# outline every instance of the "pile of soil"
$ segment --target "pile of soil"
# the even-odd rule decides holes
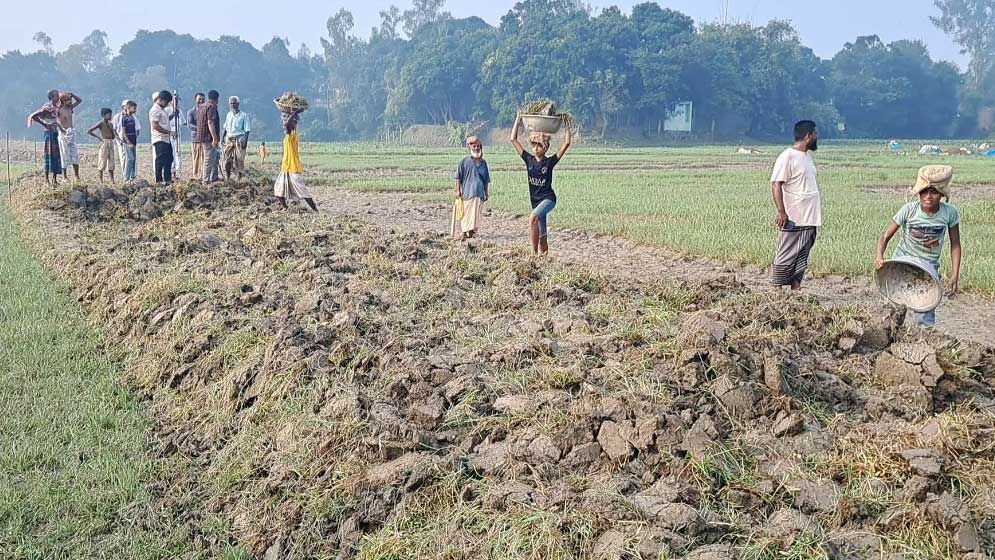
[[[225,182],[205,186],[198,182],[177,182],[169,186],[151,185],[141,178],[124,184],[119,188],[103,186],[94,188],[72,189],[68,193],[58,192],[48,198],[47,207],[54,211],[74,210],[76,214],[97,221],[128,220],[147,221],[162,217],[165,213],[183,210],[214,210],[230,205],[243,206],[254,204],[261,208],[277,204],[278,199],[272,195],[272,186],[265,185]]]
[[[702,283],[612,280],[595,272],[477,243],[454,245],[437,235],[396,232],[343,217],[275,212],[264,189],[189,193],[153,207],[163,216],[151,220],[140,187],[123,202],[116,193],[93,204],[101,220],[82,221],[71,199],[56,208],[58,219],[35,221],[34,243],[46,262],[68,280],[114,346],[125,349],[129,385],[149,399],[164,457],[181,454],[197,467],[160,488],[161,506],[191,520],[192,539],[212,554],[224,545],[196,535],[207,520],[220,519],[247,550],[264,558],[481,558],[879,558],[912,551],[922,558],[982,558],[995,547],[995,408],[993,351],[902,326],[903,309],[826,308],[807,298],[750,291],[730,276]],[[129,220],[108,220],[104,207],[127,208]],[[52,214],[43,198],[34,211]]]

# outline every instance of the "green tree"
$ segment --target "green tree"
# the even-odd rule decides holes
[[[688,47],[695,39],[694,21],[690,17],[670,9],[663,9],[653,1],[633,6],[631,18],[636,35],[636,45],[627,53],[635,78],[630,94],[635,112],[633,117],[647,129],[659,131],[672,104],[685,99],[690,94],[682,77]]]
[[[970,61],[967,76],[967,84],[963,91],[961,99],[961,112],[970,119],[970,125],[961,127],[960,133],[969,133],[974,129],[984,125],[980,109],[995,107],[995,0],[934,0],[934,4],[940,11],[939,17],[931,17],[932,22],[940,29],[952,37],[962,48],[961,52],[970,56]]]
[[[995,65],[995,0],[934,0],[934,4],[941,12],[940,17],[931,17],[931,21],[940,29],[951,36],[962,48],[961,52],[970,56],[969,74],[972,88],[979,91],[983,88]]]
[[[403,12],[400,20],[402,23],[404,32],[410,38],[414,38],[416,33],[423,25],[451,19],[451,14],[442,10],[446,0],[414,0],[412,8]],[[392,17],[397,14],[391,14]]]
[[[456,20],[450,19],[422,25],[417,36],[407,47],[409,52],[399,70],[397,82],[389,92],[386,111],[389,119],[442,124],[453,120],[462,121],[471,120],[479,110],[475,88],[479,79],[484,58],[494,48],[496,31],[479,17]]]
[[[960,78],[955,68],[946,63],[937,63],[931,60],[924,44],[919,41],[901,41],[885,44],[876,36],[865,36],[845,45],[832,61],[832,92],[835,104],[852,132],[860,136],[883,137],[948,136],[957,111],[957,94]]]
[[[38,31],[33,35],[32,40],[37,43],[42,47],[43,51],[51,55],[54,54],[53,45],[53,41],[50,36],[46,33],[42,31]]]

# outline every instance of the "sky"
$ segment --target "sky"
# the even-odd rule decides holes
[[[47,0],[43,13],[53,16],[42,19],[32,2],[14,2],[2,9],[5,16],[0,23],[0,52],[17,49],[30,52],[38,48],[31,38],[36,31],[44,31],[50,35],[57,51],[77,42],[95,28],[105,31],[114,52],[140,29],[153,30],[168,29],[202,38],[215,38],[221,35],[237,35],[259,47],[276,35],[289,39],[294,53],[302,42],[319,52],[319,37],[326,35],[326,18],[343,6],[354,14],[356,35],[367,37],[371,28],[379,23],[379,11],[396,3],[402,10],[410,6],[409,0],[343,0],[332,2],[317,0],[294,0],[285,5],[264,3],[257,0],[232,1],[175,0],[157,5],[134,1],[123,3],[118,0]],[[886,42],[902,39],[923,39],[935,59],[949,60],[964,68],[968,60],[956,45],[930,22],[929,17],[938,13],[931,0],[831,0],[827,2],[802,2],[795,0],[728,0],[728,20],[762,25],[771,19],[791,20],[804,42],[822,58],[831,58],[846,43],[861,35],[877,34]],[[448,0],[445,8],[456,17],[478,16],[495,25],[514,4],[514,0]],[[723,12],[723,0],[658,0],[659,4],[685,13],[699,22],[717,22]],[[642,0],[590,0],[595,10],[616,4],[627,11]],[[279,6],[294,6],[294,11]]]

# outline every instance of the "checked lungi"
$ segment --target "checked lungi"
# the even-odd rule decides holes
[[[226,140],[221,157],[222,162],[221,166],[224,172],[225,177],[230,179],[233,174],[244,173],[244,167],[246,151],[241,141],[241,137],[230,137]]]
[[[44,167],[45,173],[59,174],[63,173],[63,169],[59,144],[59,134],[57,130],[46,130],[44,134]]]
[[[782,229],[780,233],[777,251],[772,268],[772,284],[779,286],[797,284],[801,282],[806,271],[811,250],[816,242],[817,228],[813,226],[807,227],[796,227],[790,230]]]

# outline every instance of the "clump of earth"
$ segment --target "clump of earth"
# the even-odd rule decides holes
[[[904,326],[904,309],[821,306],[809,298],[749,290],[731,277],[697,283],[651,279],[622,283],[591,270],[497,249],[480,240],[458,245],[437,234],[401,234],[351,218],[277,211],[264,188],[238,187],[161,194],[149,212],[145,187],[95,195],[96,202],[58,204],[45,197],[18,212],[49,215],[32,235],[36,250],[71,284],[110,342],[126,351],[127,385],[148,399],[163,457],[181,456],[195,466],[158,489],[160,507],[196,521],[220,519],[243,548],[262,558],[480,558],[898,558],[912,550],[922,558],[986,558],[995,547],[995,407],[993,350]],[[198,523],[191,523],[192,538],[210,555],[226,544],[197,537]]]
[[[221,182],[205,186],[198,182],[177,182],[169,186],[151,184],[141,178],[119,185],[84,188],[71,188],[68,193],[58,192],[48,198],[47,205],[50,210],[75,212],[78,216],[97,221],[124,220],[148,221],[161,217],[167,213],[183,210],[211,210],[230,205],[244,206],[252,203],[262,207],[277,203],[277,199],[272,195],[272,187],[242,182]]]

